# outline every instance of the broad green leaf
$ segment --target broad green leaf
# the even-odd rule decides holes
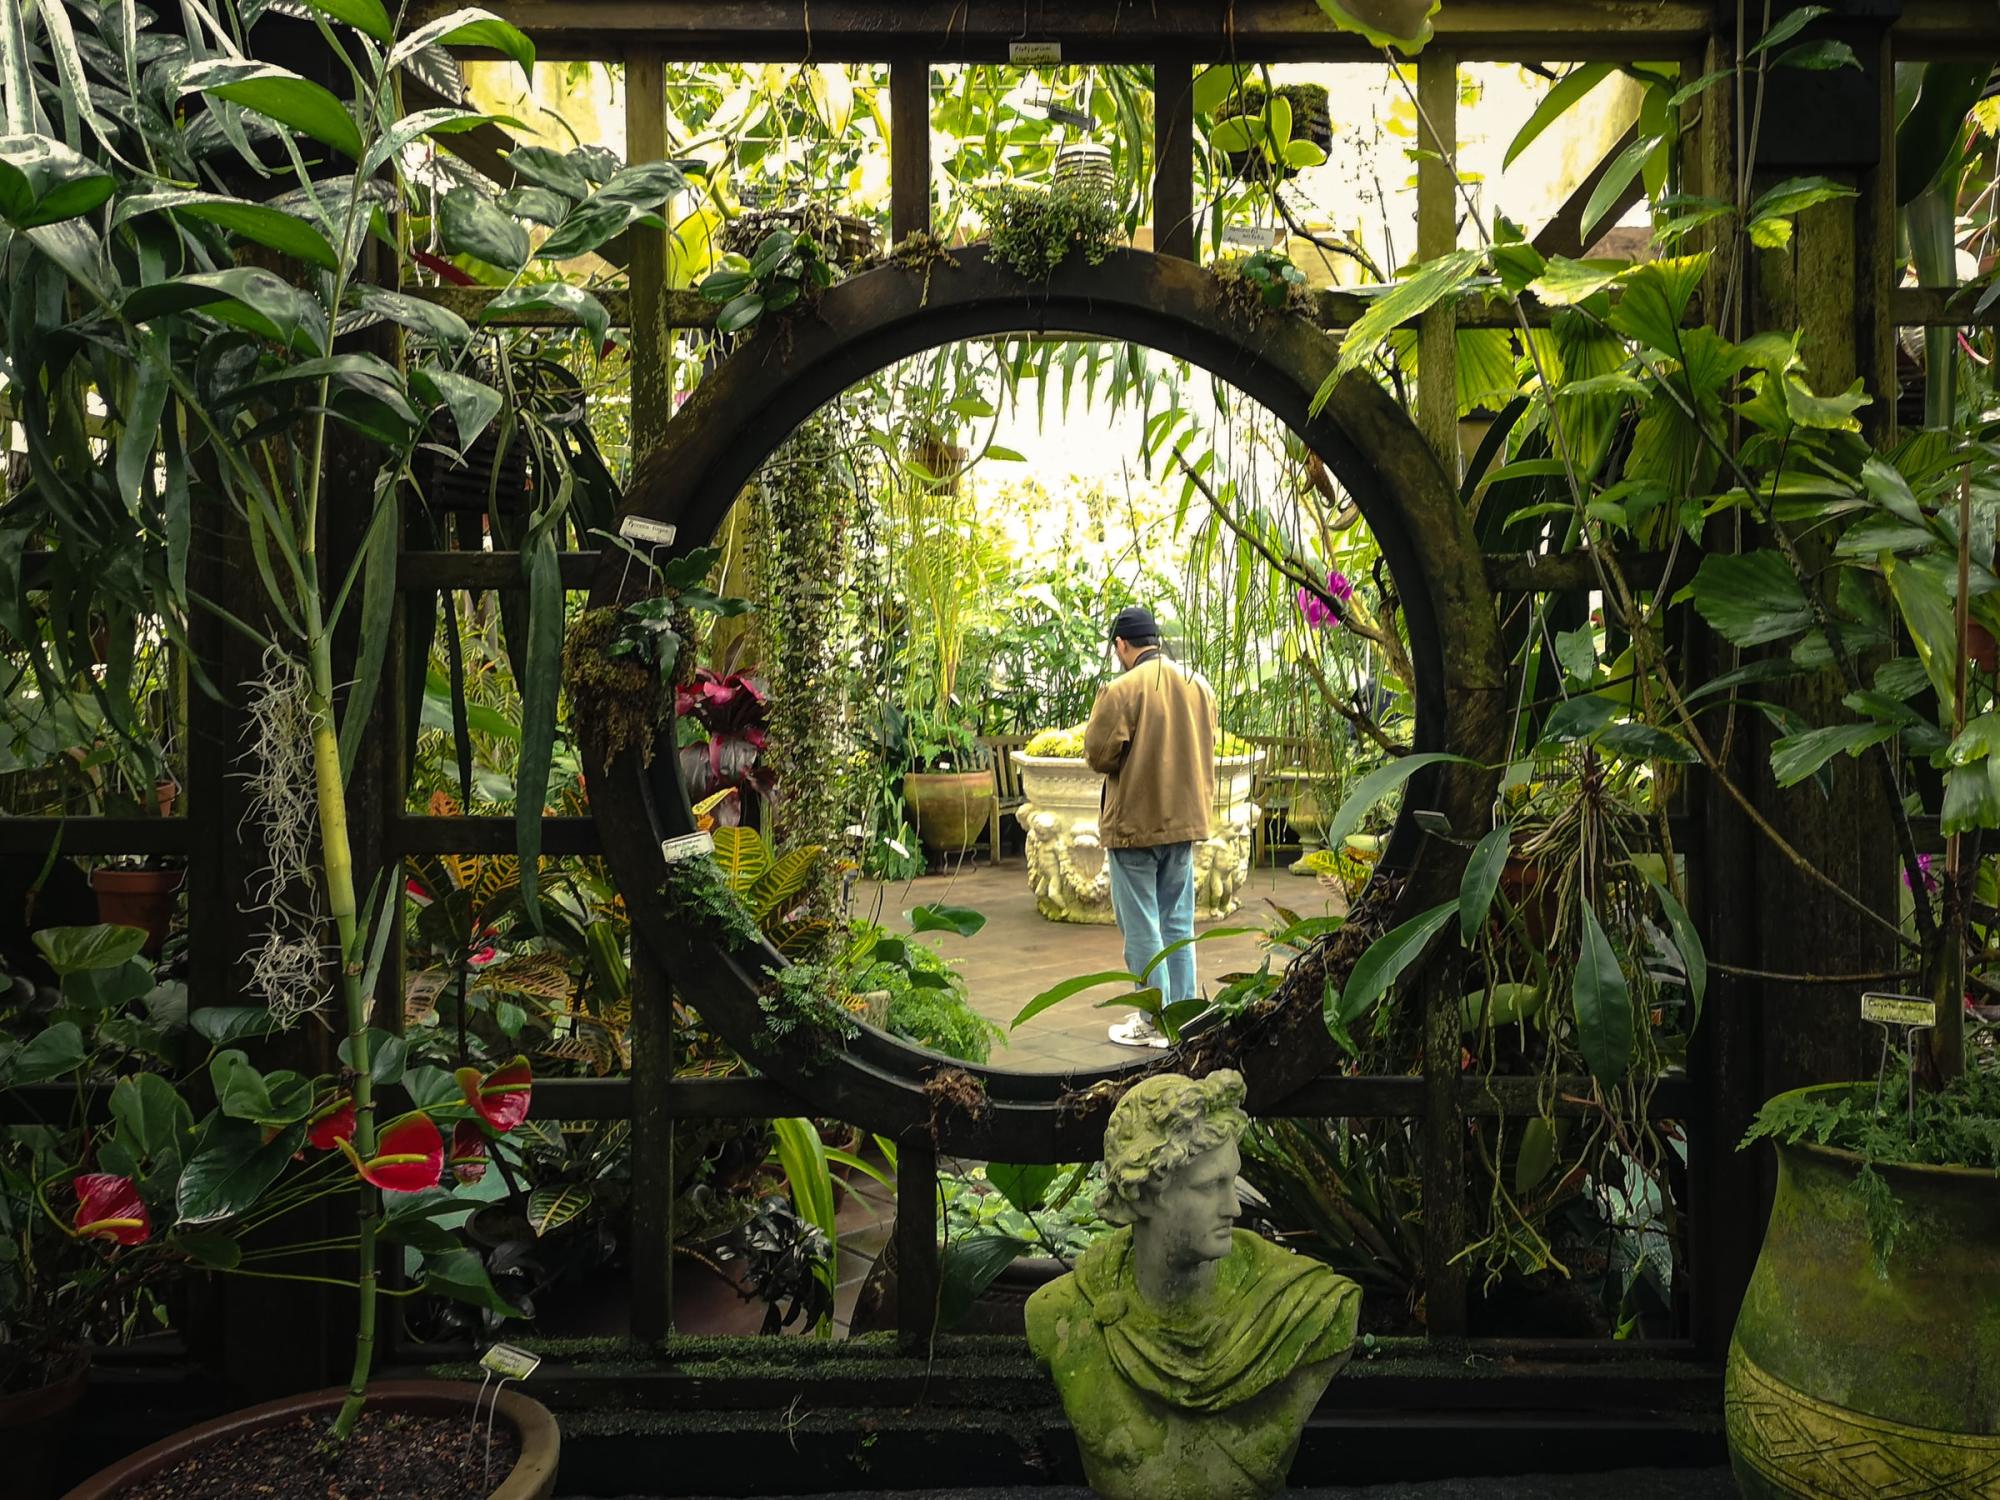
[[[175,1191],[179,1222],[189,1226],[241,1215],[252,1207],[277,1178],[304,1141],[305,1125],[292,1124],[265,1142],[263,1127],[249,1120],[230,1118],[218,1112],[207,1120],[183,1170]]]
[[[1230,63],[1218,63],[1203,69],[1193,80],[1192,109],[1196,115],[1211,116],[1237,91],[1242,80],[1250,75],[1250,70],[1242,64]]]
[[[112,1087],[108,1109],[117,1127],[118,1139],[143,1160],[181,1152],[189,1142],[194,1126],[193,1114],[172,1083],[158,1073],[144,1072],[119,1079]]]
[[[1503,158],[1503,169],[1508,166],[1549,127],[1614,71],[1616,65],[1608,63],[1589,63],[1575,66],[1554,83],[1510,142]]]
[[[1784,558],[1774,550],[1766,549],[1742,554],[1711,554],[1704,559],[1691,586],[1696,609],[1712,627],[1735,646],[1753,646],[1786,639],[1813,626],[1812,612]]]
[[[1988,757],[1952,769],[1946,774],[1944,794],[1940,815],[1940,831],[1948,836],[1974,830],[2000,827],[2000,758]]]
[[[519,178],[529,183],[556,191],[573,202],[580,202],[591,194],[591,185],[578,164],[565,155],[545,147],[526,146],[516,148],[506,154],[507,164]]]
[[[753,914],[759,918],[780,916],[808,886],[815,870],[822,863],[822,852],[817,846],[791,849],[778,856],[757,876],[744,896]]]
[[[142,959],[133,959],[113,969],[92,968],[65,975],[62,980],[62,990],[65,1001],[83,1009],[100,1012],[114,1011],[146,995],[154,988],[155,978],[151,964]]]
[[[1624,759],[1692,765],[1700,759],[1687,744],[1671,732],[1654,725],[1636,722],[1626,722],[1609,726],[1597,735],[1595,742],[1604,753]]]
[[[320,301],[268,270],[238,266],[227,270],[178,276],[172,280],[136,288],[125,299],[125,315],[138,324],[164,315],[198,311],[310,356],[324,353],[328,333]]]
[[[1980,96],[1993,68],[1991,55],[1963,61],[1934,62],[1923,65],[1919,94],[1896,130],[1895,189],[1898,206],[1908,205],[1922,195],[1955,156],[1967,113]]]
[[[33,944],[59,977],[86,970],[119,968],[139,955],[149,935],[141,928],[101,923],[88,926],[43,928],[33,933]]]
[[[1551,306],[1571,306],[1586,300],[1609,287],[1630,270],[1630,262],[1607,259],[1574,260],[1558,256],[1547,259],[1543,271],[1526,288],[1528,294]]]
[[[526,283],[508,288],[492,299],[481,313],[481,324],[511,312],[552,310],[567,314],[583,326],[594,346],[601,346],[609,332],[609,315],[599,300],[583,288],[558,281]]]
[[[764,313],[766,306],[766,298],[754,292],[747,292],[733,298],[723,306],[717,320],[718,331],[724,333],[737,333],[753,325]]]
[[[1572,999],[1577,1025],[1577,1045],[1593,1077],[1606,1088],[1619,1084],[1630,1064],[1633,1042],[1633,1011],[1627,982],[1594,909],[1588,901],[1581,904],[1583,923],[1582,945],[1572,980]]]
[[[213,1045],[221,1046],[233,1042],[267,1036],[280,1029],[272,1014],[264,1007],[221,1007],[207,1006],[193,1010],[190,1022],[192,1029]]]
[[[1166,945],[1151,958],[1139,977],[1142,984],[1148,979],[1173,955],[1183,949],[1205,941],[1248,935],[1260,932],[1259,928],[1244,926],[1213,928]]]
[[[111,197],[117,186],[114,176],[58,141],[36,134],[0,135],[0,213],[12,227],[24,230],[74,219],[98,207]]]
[[[995,1162],[987,1165],[987,1180],[1016,1208],[1025,1214],[1031,1214],[1041,1208],[1048,1190],[1063,1172],[1063,1167],[1047,1164],[1020,1165]]]
[[[1136,984],[1137,976],[1126,970],[1100,972],[1072,977],[1036,995],[1009,1021],[1009,1029],[1015,1029],[1042,1012],[1084,991],[1115,983],[1131,986]]]
[[[414,296],[364,284],[355,290],[361,308],[371,315],[396,324],[437,342],[456,348],[470,339],[472,330],[462,317],[450,309]]]
[[[448,1251],[424,1255],[422,1264],[423,1274],[422,1288],[426,1293],[442,1296],[508,1317],[520,1317],[520,1312],[504,1300],[493,1286],[483,1261],[475,1250],[461,1246]]]
[[[464,8],[432,21],[403,37],[390,51],[387,62],[390,68],[404,65],[431,46],[441,46],[484,49],[497,51],[520,66],[531,83],[535,51],[533,44],[520,30],[491,12],[476,8]]]
[[[222,1271],[233,1271],[241,1264],[242,1248],[236,1237],[225,1232],[197,1230],[176,1227],[167,1239],[169,1247],[182,1253],[204,1268]]]
[[[408,1045],[404,1038],[377,1027],[370,1027],[368,1031],[370,1075],[377,1088],[393,1086],[402,1080],[407,1061]],[[343,1038],[337,1050],[337,1059],[346,1067],[353,1067],[352,1038]]]
[[[358,160],[364,153],[363,139],[347,106],[326,88],[277,65],[240,59],[212,59],[195,63],[181,76],[180,93],[198,92],[241,105]]]
[[[540,186],[518,186],[501,193],[495,202],[505,211],[518,218],[525,218],[552,228],[562,222],[569,214],[572,205],[560,194]]]
[[[468,254],[506,271],[519,271],[529,259],[530,243],[527,230],[480,189],[464,183],[448,191],[438,205],[437,224],[440,241],[449,252]]]
[[[955,1327],[1008,1264],[1035,1249],[1029,1241],[997,1231],[983,1231],[951,1241],[945,1246],[939,1270],[938,1326],[941,1332]]]
[[[1463,290],[1478,273],[1483,256],[1479,250],[1455,250],[1424,264],[1416,272],[1373,300],[1342,338],[1337,367],[1314,397],[1313,411],[1323,408],[1339,376],[1346,374],[1368,359],[1391,330],[1423,313],[1442,300]]]
[[[61,1021],[47,1026],[11,1056],[7,1069],[7,1081],[15,1085],[45,1082],[73,1073],[83,1065],[86,1056],[80,1029],[73,1022]]]
[[[1862,66],[1851,46],[1846,42],[1830,39],[1800,44],[1787,50],[1775,59],[1771,66],[1816,71],[1827,71],[1850,67],[1858,69]]]
[[[1690,1028],[1699,1026],[1708,979],[1708,964],[1704,946],[1688,914],[1663,883],[1650,872],[1641,868],[1641,873],[1652,888],[1666,918],[1674,944],[1681,958],[1691,1004]]]
[[[1511,848],[1512,825],[1503,822],[1483,837],[1469,858],[1461,882],[1459,901],[1460,933],[1462,942],[1470,946],[1483,928]]]
[[[1655,260],[1636,268],[1624,279],[1618,302],[1607,319],[1613,328],[1642,346],[1677,355],[1684,345],[1683,325],[1692,299],[1709,265],[1707,252],[1691,256]]]
[[[1338,850],[1371,809],[1418,773],[1431,766],[1446,763],[1473,765],[1479,764],[1465,757],[1443,752],[1424,752],[1396,758],[1362,777],[1336,812],[1326,831],[1324,840],[1326,847]]]
[[[915,907],[908,916],[914,933],[949,931],[963,937],[972,937],[984,927],[987,919],[983,914],[970,908],[934,903]]]
[[[434,363],[411,372],[411,385],[426,401],[449,410],[461,452],[470,447],[502,408],[501,394],[482,382]]]
[[[1347,1029],[1366,1014],[1413,963],[1420,959],[1437,933],[1444,928],[1459,908],[1458,900],[1441,903],[1378,937],[1355,963],[1347,982],[1336,997],[1328,997],[1330,1022]]]
[[[1895,737],[1897,726],[1870,722],[1841,724],[1816,728],[1776,740],[1771,747],[1770,760],[1774,780],[1779,787],[1792,786],[1812,775],[1840,752],[1856,757],[1865,749]]]
[[[1359,34],[1375,47],[1395,49],[1406,56],[1415,56],[1431,38],[1433,31],[1430,18],[1437,13],[1442,0],[1318,0],[1319,7],[1340,29]]]
[[[1515,1163],[1514,1186],[1516,1199],[1525,1199],[1553,1170],[1559,1159],[1557,1127],[1565,1122],[1534,1117],[1528,1120],[1522,1131],[1520,1150]]]

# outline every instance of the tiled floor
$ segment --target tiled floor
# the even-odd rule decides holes
[[[862,885],[855,894],[856,915],[875,914],[891,932],[907,931],[906,912],[920,904],[943,903],[971,907],[987,917],[986,926],[971,939],[936,933],[924,937],[959,965],[975,1008],[1004,1027],[1033,996],[1069,977],[1126,967],[1117,927],[1050,922],[1038,914],[1019,853],[997,868],[984,862],[893,886]],[[1065,1072],[1129,1060],[1131,1052],[1107,1041],[1106,1027],[1126,1014],[1122,1008],[1096,1009],[1093,1003],[1114,998],[1117,990],[1110,986],[1075,996],[1031,1020],[992,1053],[992,1065],[1023,1070]],[[1197,931],[1240,926],[1263,928],[1274,917],[1273,902],[1305,916],[1325,915],[1341,908],[1316,880],[1292,876],[1283,866],[1256,870],[1237,913],[1218,922],[1197,923]],[[1212,989],[1220,976],[1258,967],[1264,952],[1255,934],[1203,941],[1195,945],[1199,981]]]

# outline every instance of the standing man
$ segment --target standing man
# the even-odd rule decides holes
[[[1207,838],[1214,797],[1214,751],[1218,730],[1217,706],[1211,685],[1163,655],[1157,623],[1150,610],[1133,605],[1119,611],[1112,628],[1112,648],[1124,673],[1099,693],[1085,732],[1085,762],[1106,777],[1099,821],[1100,838],[1110,861],[1110,890],[1128,968],[1138,975],[1165,946],[1194,936],[1194,844]],[[1197,997],[1194,955],[1192,945],[1179,948],[1151,976],[1168,1004]],[[1109,1027],[1109,1039],[1123,1046],[1165,1048],[1167,1040],[1140,1011]]]

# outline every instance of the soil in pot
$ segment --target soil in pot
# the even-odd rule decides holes
[[[350,1441],[334,1456],[320,1451],[334,1416],[303,1414],[288,1422],[234,1435],[200,1449],[168,1468],[120,1491],[118,1500],[232,1500],[252,1496],[309,1496],[331,1500],[483,1500],[509,1472],[519,1456],[519,1438],[504,1422],[495,1424],[490,1455],[482,1421],[476,1431],[468,1417],[366,1408]]]

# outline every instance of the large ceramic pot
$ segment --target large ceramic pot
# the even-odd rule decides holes
[[[902,795],[924,847],[935,854],[958,854],[972,847],[989,826],[996,794],[991,770],[963,772],[909,773],[904,777]]]
[[[1863,1160],[1850,1152],[1801,1144],[1778,1147],[1779,1182],[1767,1233],[1732,1339],[1725,1388],[1726,1428],[1735,1474],[1745,1496],[1861,1500],[1885,1495],[2000,1496],[2000,1260],[2000,1177],[1966,1168],[1879,1165],[1874,1172],[1895,1195],[1907,1222],[1879,1270],[1869,1237],[1864,1199],[1854,1190]],[[1799,1093],[1851,1090],[1845,1083]]]
[[[0,1452],[4,1452],[8,1493],[21,1496],[21,1500],[42,1500],[53,1493],[54,1462],[69,1434],[71,1416],[85,1394],[90,1366],[89,1351],[81,1346],[69,1346],[49,1358],[43,1384],[0,1397]]]
[[[105,1468],[70,1491],[64,1500],[114,1500],[134,1485],[226,1438],[290,1422],[302,1414],[325,1414],[338,1408],[346,1395],[344,1388],[332,1388],[275,1400],[189,1428]],[[496,1478],[490,1500],[546,1500],[553,1494],[560,1452],[560,1436],[553,1416],[541,1404],[517,1392],[503,1389],[498,1397],[499,1420],[512,1426],[520,1442],[520,1454],[510,1472]],[[417,1413],[449,1415],[470,1422],[480,1387],[469,1384],[415,1380],[377,1381],[370,1386],[370,1405]]]
[[[1016,750],[1011,757],[1019,768],[1024,802],[1015,815],[1026,832],[1026,865],[1040,914],[1051,921],[1115,925],[1109,890],[1109,862],[1099,832],[1103,777],[1078,758],[1032,756]],[[1262,751],[1239,756],[1216,757],[1215,768],[1216,795],[1209,838],[1195,849],[1196,914],[1199,920],[1215,920],[1232,912],[1249,877],[1254,830],[1259,810],[1248,794]]]

